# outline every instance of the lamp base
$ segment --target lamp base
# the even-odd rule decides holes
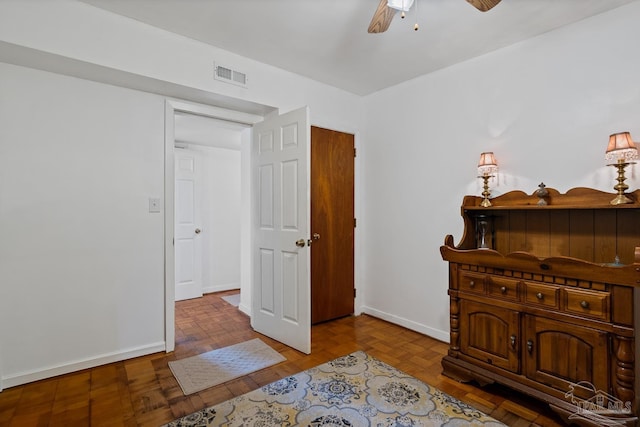
[[[624,204],[633,203],[633,200],[630,199],[623,194],[618,194],[614,199],[610,201],[611,206],[612,205],[617,205]]]
[[[624,174],[625,168],[629,163],[625,162],[623,159],[619,159],[617,163],[611,165],[617,168],[618,175],[617,179],[618,183],[613,187],[617,192],[617,196],[609,203],[612,205],[616,205],[632,203],[634,202],[623,194],[629,187],[624,182],[626,178]]]
[[[489,199],[490,193],[488,185],[488,181],[491,176],[493,175],[483,174],[484,175],[480,176],[483,180],[483,191],[482,193],[483,199],[480,205],[482,207],[488,207],[492,206],[492,205]]]
[[[488,207],[493,206],[488,198],[484,198],[481,203],[480,206],[483,207]]]

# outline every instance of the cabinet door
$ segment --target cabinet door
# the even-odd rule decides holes
[[[514,311],[494,306],[465,300],[461,300],[460,305],[460,347],[462,353],[492,365],[515,372],[520,370],[518,349],[519,341],[519,313]]]
[[[530,315],[525,315],[525,350],[523,351],[526,376],[534,380],[548,385],[562,392],[569,392],[571,384],[582,382],[587,382],[591,384],[598,390],[609,392],[609,379],[610,365],[607,333],[597,330]]]

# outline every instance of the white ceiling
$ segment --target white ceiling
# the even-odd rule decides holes
[[[379,34],[367,34],[368,25],[380,0],[80,0],[97,7],[210,44],[228,51],[314,79],[359,95],[365,95],[419,76],[518,42],[637,0],[504,0],[489,12],[480,12],[464,0],[417,0],[417,14],[415,5],[403,21],[398,14],[387,32]],[[416,21],[420,28],[417,32],[412,29]]]

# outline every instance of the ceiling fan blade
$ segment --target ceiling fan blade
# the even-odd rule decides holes
[[[368,28],[368,33],[381,33],[387,30],[390,25],[392,20],[396,13],[396,10],[387,6],[387,0],[380,0],[377,10],[375,12]]]
[[[497,5],[502,0],[465,0],[469,3],[475,7],[479,10],[483,12],[485,12],[491,9]]]

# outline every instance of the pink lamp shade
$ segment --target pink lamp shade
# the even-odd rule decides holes
[[[482,176],[483,175],[490,175],[497,172],[498,168],[496,160],[493,152],[484,152],[480,154],[480,159],[478,165],[478,174]]]
[[[616,163],[621,161],[628,163],[638,159],[638,152],[637,148],[632,140],[629,132],[622,132],[610,135],[608,146],[606,150],[605,159],[608,162]]]

